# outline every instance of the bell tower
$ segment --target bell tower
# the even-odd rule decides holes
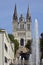
[[[31,39],[31,17],[30,13],[29,6],[28,7],[26,17],[26,37],[27,41],[29,39]]]
[[[18,24],[18,19],[17,14],[16,3],[15,6],[13,17],[13,21],[12,26],[13,24],[13,30],[12,28],[13,31],[13,35],[15,33],[18,27],[17,28]]]

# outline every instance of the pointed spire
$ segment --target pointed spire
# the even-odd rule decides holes
[[[13,15],[13,19],[18,19],[17,14],[16,3],[15,5],[14,14]]]
[[[30,16],[30,15],[29,4],[28,6],[26,18],[28,19]]]

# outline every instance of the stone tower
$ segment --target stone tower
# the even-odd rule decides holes
[[[12,22],[13,28],[13,35],[15,33],[17,29],[18,21],[17,12],[16,5],[15,3],[15,7],[13,17],[13,24]]]
[[[31,17],[30,13],[29,6],[28,7],[26,17],[26,41],[31,40],[32,36],[31,35],[31,25],[32,21],[31,23]]]
[[[26,46],[24,45],[28,42],[27,41],[32,39],[31,32],[31,17],[29,9],[29,5],[28,7],[26,17],[26,21],[24,18],[22,13],[20,16],[18,21],[17,13],[16,4],[15,6],[13,17],[13,20],[12,24],[13,28],[13,34],[16,40],[17,38],[18,41],[20,46]]]

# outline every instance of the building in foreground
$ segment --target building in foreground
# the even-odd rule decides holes
[[[12,62],[13,64],[14,54],[14,47],[12,46],[14,46],[11,42],[6,31],[4,30],[0,30],[0,65],[8,65]]]

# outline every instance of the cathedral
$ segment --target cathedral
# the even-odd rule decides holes
[[[19,44],[19,46],[25,46],[28,40],[32,40],[31,29],[31,23],[32,25],[31,17],[30,13],[29,6],[28,7],[26,15],[26,20],[23,16],[23,14],[20,15],[19,19],[18,21],[17,9],[15,4],[14,14],[13,12],[13,17],[12,28],[13,32],[12,32],[14,36],[14,38],[18,40]]]

